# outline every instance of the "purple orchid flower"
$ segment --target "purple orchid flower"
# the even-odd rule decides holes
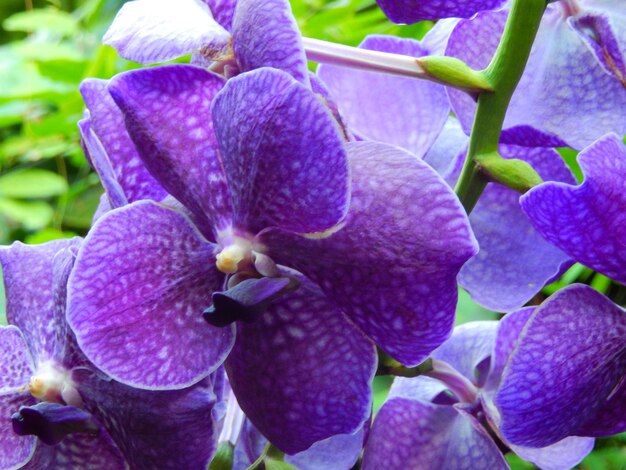
[[[626,179],[626,147],[618,136],[610,134],[600,139],[581,152],[578,157],[578,161],[585,175],[585,181],[579,186],[549,182],[534,188],[521,198],[521,206],[535,228],[548,240],[578,261],[626,285],[626,200],[623,189],[623,183]]]
[[[542,304],[528,322],[502,374],[502,381],[494,400],[499,413],[499,424],[502,435],[509,441],[517,445],[538,447],[551,445],[567,436],[584,436],[603,437],[626,431],[626,311],[614,304],[606,297],[589,287],[574,284],[558,292]]]
[[[491,10],[499,7],[506,3],[506,0],[469,0],[459,1],[437,0],[376,0],[380,7],[392,22],[409,24],[424,20],[435,20],[454,17],[461,18],[468,18],[480,11]]]
[[[549,4],[542,20],[528,64],[512,99],[504,125],[501,142],[526,145],[518,140],[520,129],[526,134],[532,133],[532,145],[569,146],[579,149],[585,147],[607,132],[626,133],[626,99],[624,57],[626,49],[626,15],[623,3],[603,0],[564,0]],[[447,44],[446,55],[457,57],[476,69],[486,67],[494,53],[503,30],[508,11],[504,10],[479,12],[474,18],[458,21]],[[467,133],[471,127],[476,104],[472,98],[455,90],[448,90],[453,110]]]
[[[113,46],[124,58],[145,64],[170,60],[193,52],[192,63],[199,65],[210,65],[212,70],[223,72],[227,76],[263,67],[273,67],[285,71],[309,87],[309,74],[302,39],[288,0],[184,0],[176,3],[166,0],[135,0],[125,4],[120,11],[103,39],[104,43]]]
[[[560,410],[541,408],[537,401],[558,402],[563,409],[584,409],[588,418],[595,407],[584,408],[588,403],[571,401],[568,392],[578,393],[577,385],[589,380],[596,384],[606,378],[593,376],[593,363],[578,362],[588,374],[578,374],[564,357],[549,356],[550,346],[539,354],[528,355],[528,349],[563,331],[562,322],[577,316],[580,326],[599,326],[603,320],[588,322],[579,307],[575,314],[568,311],[568,306],[577,304],[577,291],[590,289],[583,286],[573,286],[562,291],[538,308],[526,308],[507,315],[501,322],[474,322],[457,327],[452,337],[433,353],[433,370],[425,376],[396,379],[387,400],[376,417],[363,455],[363,470],[386,467],[391,469],[466,468],[509,469],[502,450],[510,450],[543,469],[554,470],[573,468],[593,449],[593,437],[579,437],[574,427],[544,440],[529,442],[528,436],[544,436],[543,419],[561,422]],[[561,344],[575,357],[589,345],[579,343],[580,335],[558,334],[550,344]],[[613,346],[620,333],[611,333],[609,323],[601,327],[604,337],[589,336],[596,345],[594,351],[601,349],[606,337]],[[533,427],[520,425],[518,410],[524,410],[527,416],[535,416]],[[573,382],[549,379],[567,370],[576,376]],[[614,373],[603,389],[605,396],[585,400],[605,403],[607,387],[615,386]],[[599,362],[609,359],[606,368],[615,365],[615,358],[609,356],[616,351],[609,346]],[[555,330],[546,335],[541,329],[547,319]],[[544,388],[554,389],[555,395],[544,396]],[[567,305],[557,305],[564,298]]]
[[[454,118],[449,118],[446,97],[438,97],[437,92],[443,93],[444,86],[409,79],[365,72],[337,66],[321,65],[318,74],[335,98],[349,131],[364,139],[375,140],[400,146],[426,161],[453,187],[459,176],[464,160],[468,139]],[[572,263],[570,257],[544,239],[531,225],[519,206],[519,194],[515,191],[499,185],[491,184],[470,216],[471,225],[482,250],[461,269],[459,282],[472,296],[476,302],[492,310],[507,312],[523,306],[545,285],[563,273]],[[529,162],[545,180],[574,184],[575,179],[557,153],[551,149],[531,147],[534,133],[528,129],[517,129],[512,134],[520,145],[502,145],[500,151],[504,158],[517,158]],[[420,45],[416,41],[380,36],[367,37],[362,47],[418,56]],[[428,37],[423,41],[431,47],[440,42]],[[378,89],[375,94],[365,92],[372,87]],[[412,97],[407,106],[406,96]],[[434,117],[429,106],[435,109]]]
[[[371,142],[345,144],[339,126],[316,95],[284,72],[262,68],[227,81],[193,66],[172,66],[126,73],[113,80],[108,88],[125,115],[127,128],[149,172],[183,205],[195,224],[182,212],[144,201],[113,211],[96,222],[79,255],[69,288],[69,321],[86,355],[106,373],[126,384],[166,390],[194,383],[221,365],[232,346],[237,322],[237,339],[225,365],[231,384],[246,415],[269,440],[287,453],[295,454],[332,435],[355,432],[369,415],[371,384],[376,362],[372,344],[361,330],[404,364],[418,364],[447,337],[451,329],[456,298],[455,278],[459,268],[477,250],[465,215],[453,193],[430,168],[402,150]],[[434,229],[443,235],[433,239]],[[303,276],[282,266],[297,269]]]
[[[92,468],[118,470],[124,468],[139,469],[156,468],[206,468],[215,449],[216,434],[212,414],[217,398],[213,391],[212,377],[190,388],[172,392],[154,392],[134,389],[111,380],[93,367],[81,353],[65,321],[65,302],[66,284],[80,239],[54,241],[37,247],[16,243],[10,247],[0,249],[0,257],[6,286],[8,327],[0,327],[0,344],[2,363],[0,408],[4,417],[0,429],[0,468],[48,468],[63,469]]]

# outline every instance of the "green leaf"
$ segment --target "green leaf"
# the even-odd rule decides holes
[[[68,188],[66,180],[55,173],[46,170],[35,168],[30,169],[17,170],[0,177],[0,196],[16,198],[44,198],[57,196],[66,192]]]
[[[458,325],[472,321],[485,320],[496,320],[501,317],[496,313],[486,309],[474,302],[468,293],[459,287],[459,294],[455,320],[455,324]]]
[[[18,201],[6,198],[0,198],[0,213],[4,214],[8,218],[22,225],[27,230],[33,231],[42,229],[48,225],[53,218],[54,212],[50,205],[44,202],[38,201]]]
[[[285,462],[269,458],[264,459],[264,465],[266,470],[297,470],[296,467]]]
[[[231,470],[233,465],[234,457],[234,450],[232,446],[229,442],[222,442],[219,446],[215,455],[209,466],[208,470]]]
[[[74,232],[68,231],[63,231],[53,228],[46,228],[34,234],[26,236],[24,240],[26,244],[41,244],[49,241],[66,238],[72,238],[78,235]]]
[[[4,283],[2,273],[2,268],[0,265],[0,325],[7,325],[6,312],[6,298],[5,294]]]
[[[27,32],[44,31],[57,33],[66,36],[72,36],[78,32],[78,24],[75,18],[70,14],[60,10],[50,8],[48,9],[36,9],[20,12],[13,15],[6,19],[2,24],[4,29],[10,31],[20,31]]]

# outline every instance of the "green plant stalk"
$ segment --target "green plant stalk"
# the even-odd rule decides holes
[[[544,12],[547,4],[546,0],[513,0],[502,38],[490,64],[483,72],[493,88],[493,92],[481,92],[478,96],[478,102],[465,164],[458,182],[455,191],[468,214],[471,212],[490,179],[486,167],[493,164],[495,155],[499,158],[498,145],[505,116],[512,96],[525,68]],[[536,182],[537,178],[531,176],[527,180]]]

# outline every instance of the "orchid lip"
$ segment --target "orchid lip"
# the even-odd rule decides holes
[[[53,360],[49,360],[42,363],[30,380],[27,387],[32,396],[43,401],[65,404],[79,407],[82,406],[82,400],[76,389],[76,385],[71,377],[71,372]]]

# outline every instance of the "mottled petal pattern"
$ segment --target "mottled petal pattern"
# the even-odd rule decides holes
[[[473,417],[450,406],[441,406],[403,398],[395,398],[386,402],[378,414],[368,438],[363,457],[363,470],[404,470],[409,468],[413,470],[448,469],[462,470],[479,469],[505,470],[509,468],[505,460],[494,441]]]
[[[295,466],[299,470],[343,470],[352,468],[357,461],[363,446],[365,434],[365,430],[361,429],[353,434],[346,434],[336,435],[316,443],[308,449],[292,456],[290,455],[285,456],[285,462]]]
[[[166,192],[147,170],[140,158],[136,148],[126,130],[124,123],[124,117],[107,90],[107,80],[87,79],[81,83],[80,90],[89,112],[91,128],[105,152],[104,156],[97,148],[93,149],[89,139],[84,139],[92,159],[92,164],[103,180],[106,176],[113,177],[119,184],[128,202],[133,202],[143,199],[151,199],[159,201],[165,198]]]
[[[572,285],[556,293],[536,309],[525,329],[503,373],[502,385],[494,400],[501,414],[501,432],[506,439],[517,445],[540,447],[554,443],[570,435],[576,435],[584,424],[595,419],[595,414],[604,403],[623,378],[626,371],[626,313],[597,291],[583,285]]]
[[[12,391],[1,391],[0,394],[0,427],[0,468],[5,469],[16,469],[20,468],[31,459],[38,446],[37,438],[34,436],[19,436],[13,432],[11,419],[11,415],[19,410],[19,406],[29,406],[35,404],[35,399],[27,392]],[[2,341],[5,335],[2,333]]]
[[[549,182],[534,188],[521,198],[521,206],[536,229],[548,240],[563,250],[576,260],[622,283],[626,283],[626,193],[623,188],[626,177],[626,148],[618,136],[610,134],[599,140],[579,154],[578,161],[585,175],[584,184],[577,186]]]
[[[449,113],[449,105],[444,86],[421,80],[362,71],[345,67],[330,65],[321,65],[318,70],[319,77],[327,84],[338,103],[339,109],[349,128],[360,136],[367,139],[397,145],[413,153],[420,158],[424,156],[442,130]],[[373,35],[366,38],[359,47],[365,49],[419,57],[429,53],[417,40],[387,36]]]
[[[0,393],[6,393],[22,387],[28,383],[35,369],[35,365],[23,335],[17,327],[11,325],[9,326],[0,326],[0,357],[2,362],[0,362]]]
[[[214,265],[213,245],[206,243],[187,218],[176,211],[151,202],[138,202],[109,213],[99,220],[86,238],[69,281],[68,292],[68,320],[85,355],[101,369],[121,382],[148,389],[180,388],[195,383],[216,368],[223,360],[233,342],[233,330],[229,328],[213,328],[203,321],[202,311],[209,306],[211,292],[221,288],[223,278]]]
[[[66,328],[63,310],[64,299],[55,299],[53,272],[55,264],[63,264],[65,259],[74,255],[69,250],[78,243],[78,239],[70,239],[52,241],[41,245],[25,245],[17,241],[9,247],[0,248],[0,261],[3,271],[7,300],[7,321],[20,329],[36,364],[53,357],[60,357],[66,346]]]
[[[551,134],[574,148],[583,148],[608,131],[613,131],[621,135],[626,133],[626,119],[622,111],[626,106],[626,90],[619,80],[607,73],[598,63],[595,55],[562,16],[558,5],[549,5],[538,32],[537,38],[526,69],[512,99],[504,125],[505,129],[521,125],[530,126],[546,134]],[[474,68],[482,68],[488,64],[498,44],[508,11],[479,13],[474,19],[460,21],[450,37],[445,54],[460,58]],[[453,109],[467,133],[471,127],[475,106],[474,100],[461,91],[449,90]],[[502,142],[508,143],[508,135],[505,131]]]
[[[254,424],[272,443],[285,452],[292,454],[305,450],[318,441],[336,434],[356,432],[369,416],[371,403],[371,384],[376,366],[376,357],[372,343],[357,329],[313,285],[305,284],[296,291],[278,300],[253,324],[239,323],[235,345],[226,362],[226,368],[232,388],[243,411]]]
[[[192,387],[181,390],[147,392],[126,386],[112,380],[105,380],[96,373],[88,370],[79,370],[74,373],[74,378],[77,382],[87,407],[102,421],[125,456],[132,469],[145,470],[158,468],[175,470],[180,469],[206,469],[216,447],[215,425],[213,411],[216,400],[211,381],[208,377]]]
[[[128,2],[123,5],[103,39],[104,44],[114,47],[123,58],[144,64],[166,61],[188,54],[203,47],[220,48],[227,44],[230,38],[228,32],[214,20],[208,7],[200,0],[178,0],[174,3],[170,0],[137,0]]]
[[[213,16],[218,23],[227,30],[230,31],[232,27],[233,16],[234,16],[237,0],[202,0],[208,5]]]
[[[491,310],[505,312],[514,310],[524,305],[545,285],[564,272],[572,263],[570,257],[560,249],[545,240],[533,227],[519,205],[519,193],[502,185],[491,184],[485,190],[469,218],[480,247],[479,253],[462,267],[458,281],[471,295],[476,302]],[[571,184],[576,182],[574,177],[557,152],[551,149],[501,145],[500,152],[504,158],[516,158],[530,163],[545,181],[557,181]]]
[[[176,65],[133,71],[118,75],[110,82],[109,90],[124,115],[128,132],[135,143],[146,166],[170,194],[186,206],[193,214],[205,236],[212,237],[212,231],[229,227],[231,209],[217,148],[211,115],[211,103],[223,84],[223,78],[195,66]]]
[[[497,8],[506,2],[503,0],[466,0],[460,1],[438,0],[377,0],[377,2],[386,15],[394,22],[411,24],[423,20],[436,20],[444,18],[456,17],[467,18],[482,10],[488,10]]]
[[[287,72],[294,78],[305,85],[309,85],[309,78],[306,58],[299,29],[291,11],[289,0],[238,0],[233,21],[232,34],[233,47],[237,61],[242,72],[248,71],[263,67],[271,67]]]
[[[230,79],[215,100],[213,107],[213,116],[223,164],[234,207],[236,227],[254,232],[269,226],[275,226],[298,232],[313,232],[325,230],[338,223],[346,214],[349,201],[349,170],[340,129],[326,106],[308,89],[283,72],[268,68],[264,68]]]
[[[407,365],[415,365],[421,362],[451,334],[457,297],[456,276],[461,265],[476,252],[477,247],[466,215],[452,191],[430,167],[402,149],[375,142],[355,142],[347,145],[352,172],[352,200],[349,214],[342,228],[306,238],[285,232],[271,231],[261,235],[261,242],[268,246],[271,257],[281,264],[294,267],[316,281],[333,301],[343,309],[356,324],[390,355]]]
[[[538,466],[541,470],[560,470],[573,468],[577,465],[592,451],[595,441],[593,438],[578,437],[569,437],[548,446],[538,448],[517,446],[508,444],[513,452],[523,459],[533,463]]]

